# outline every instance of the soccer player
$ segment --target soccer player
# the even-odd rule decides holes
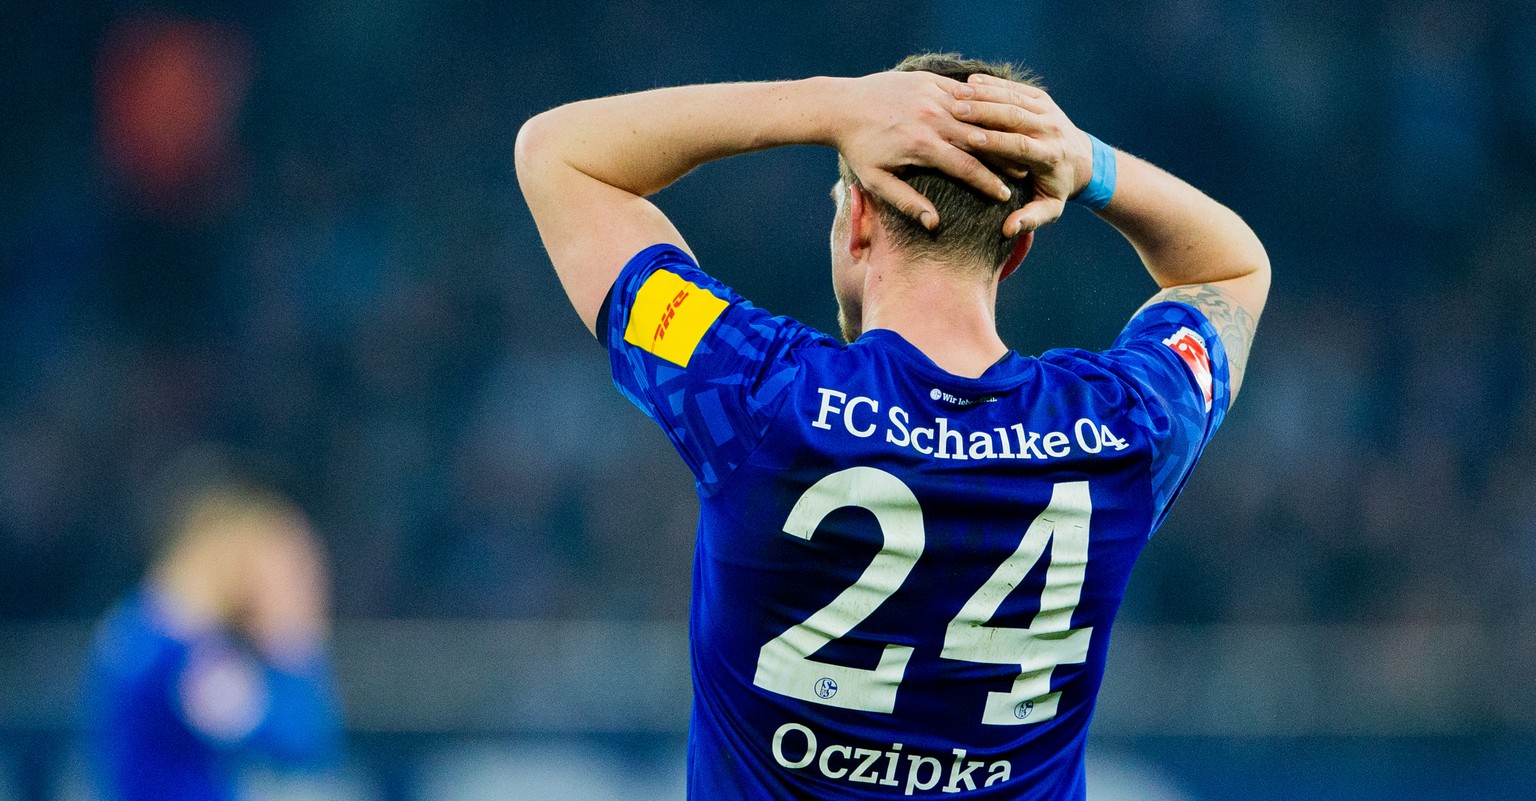
[[[162,514],[168,544],[141,587],[111,612],[97,634],[84,694],[89,756],[103,797],[112,801],[227,801],[237,797],[240,769],[262,761],[281,766],[321,766],[335,756],[339,746],[339,723],[324,649],[325,580],[320,555],[303,515],[290,502],[267,488],[215,468],[174,489]]]
[[[1236,394],[1269,282],[1267,254],[1237,215],[1177,179],[1078,130],[1046,93],[1003,66],[928,54],[908,59],[894,71],[858,78],[678,87],[575,103],[538,115],[522,127],[516,146],[518,177],[553,264],[580,317],[607,348],[618,389],[660,425],[695,475],[701,501],[690,624],[694,699],[689,746],[689,795],[696,799],[1083,798],[1086,731],[1105,665],[1109,631],[1135,559],[1161,521]],[[831,241],[832,276],[845,342],[755,307],[699,267],[679,231],[646,197],[712,159],[793,143],[831,145],[842,155]],[[1069,198],[1091,209],[1129,239],[1160,289],[1106,351],[1059,349],[1029,358],[1008,350],[995,328],[996,286],[1023,261],[1038,228],[1056,219]]]

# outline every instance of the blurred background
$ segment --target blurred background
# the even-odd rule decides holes
[[[139,580],[155,540],[142,508],[154,473],[179,450],[209,440],[260,450],[289,469],[334,567],[337,675],[349,745],[347,763],[318,785],[260,773],[248,779],[257,796],[390,799],[680,798],[688,697],[685,618],[696,502],[687,473],[660,434],[610,386],[605,357],[566,305],[515,187],[510,146],[522,120],[562,101],[678,83],[867,74],[918,50],[951,50],[1033,66],[1077,124],[1186,178],[1243,214],[1269,245],[1276,278],[1242,400],[1132,577],[1092,738],[1094,799],[1536,798],[1536,238],[1536,2],[1468,0],[1011,2],[487,3],[410,0],[6,3],[0,11],[0,800],[87,799],[74,727],[80,671],[94,622]],[[825,248],[833,154],[797,148],[706,167],[660,196],[706,266],[759,305],[835,331]],[[1126,243],[1075,207],[1047,232],[1000,300],[1004,336],[1019,350],[1106,345],[1152,287]]]

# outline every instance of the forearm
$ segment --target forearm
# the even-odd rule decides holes
[[[543,113],[523,124],[514,147],[518,179],[562,286],[584,323],[595,334],[601,304],[622,266],[641,248],[662,242],[689,250],[680,233],[646,197],[666,187],[696,167],[713,160],[780,145],[827,143],[839,124],[835,117],[837,79],[813,79],[783,83],[721,84],[670,88],[572,103]]]
[[[1268,283],[1269,261],[1263,245],[1251,229],[1235,213],[1178,178],[1134,156],[1119,151],[1117,158],[1118,178],[1112,202],[1098,213],[1132,243],[1153,279],[1162,287],[1223,282],[1243,278]]]
[[[1198,308],[1219,332],[1229,358],[1231,398],[1235,398],[1242,385],[1255,330],[1270,287],[1270,264],[1260,239],[1235,213],[1178,178],[1126,153],[1116,154],[1119,177],[1112,201],[1098,213],[1134,245],[1149,272],[1162,289],[1148,303],[1178,301]]]
[[[786,144],[835,144],[839,113],[838,92],[848,79],[816,78],[788,82],[722,84],[676,87],[584,101],[552,109],[530,120],[519,134],[517,152],[519,172],[524,175],[543,166],[564,165],[605,184],[642,197],[660,191],[702,163]]]
[[[986,138],[979,129],[956,120],[951,113],[953,80],[932,74],[893,72],[855,78],[814,78],[793,82],[724,84],[670,88],[575,103],[540,114],[521,127],[514,150],[518,179],[547,251],[569,299],[593,333],[602,304],[624,264],[644,247],[665,242],[687,250],[683,237],[662,212],[646,198],[702,164],[717,159],[783,145],[816,144],[837,148],[865,190],[931,228],[940,222],[932,203],[901,180],[898,173],[910,166],[936,168],[1002,200],[1009,193],[1003,182],[960,144]],[[999,133],[999,143],[1022,138]]]

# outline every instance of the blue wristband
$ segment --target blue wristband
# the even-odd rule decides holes
[[[1079,194],[1072,198],[1074,202],[1094,210],[1100,210],[1106,207],[1112,199],[1116,186],[1116,155],[1114,149],[1089,133],[1092,149],[1092,175],[1090,181]]]

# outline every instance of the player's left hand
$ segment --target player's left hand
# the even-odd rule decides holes
[[[933,203],[901,179],[899,172],[909,166],[932,168],[945,173],[999,200],[1007,200],[1011,193],[1003,180],[968,150],[990,138],[987,132],[954,116],[955,90],[965,84],[927,72],[882,72],[842,83],[842,96],[836,99],[839,116],[835,145],[864,188],[932,230],[939,222]]]
[[[1092,178],[1092,144],[1087,134],[1076,127],[1046,92],[1033,86],[975,73],[964,85],[957,82],[951,90],[957,102],[951,108],[956,119],[988,130],[986,143],[972,142],[974,151],[1014,178],[1032,174],[1035,196],[1005,220],[1003,234],[1009,236],[1036,230],[1060,218],[1067,200],[1082,190]]]

